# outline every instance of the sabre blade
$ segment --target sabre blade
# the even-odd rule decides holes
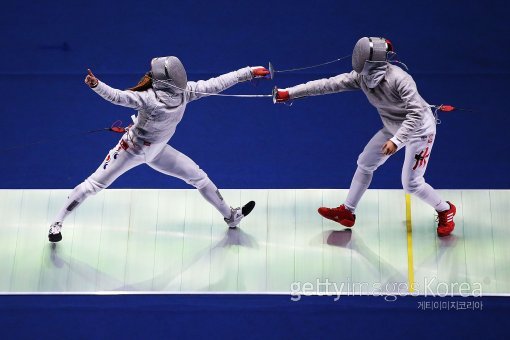
[[[271,80],[274,76],[274,73],[284,73],[297,71],[309,69],[316,68],[330,64],[341,61],[352,56],[353,55],[349,54],[331,61],[325,62],[323,63],[310,66],[295,68],[283,70],[275,70],[274,67],[270,61],[269,65],[269,69],[271,74]]]
[[[183,92],[199,94],[211,96],[226,97],[250,98],[263,98],[272,97],[272,94],[263,95],[255,94],[230,94],[214,93],[204,92],[192,90],[181,88],[167,81],[163,80],[159,80],[152,77],[150,77],[151,80],[157,82],[164,84],[171,87],[179,90]]]

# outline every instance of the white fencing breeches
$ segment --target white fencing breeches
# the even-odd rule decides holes
[[[146,145],[129,140],[126,133],[115,147],[111,149],[103,163],[98,167],[96,171],[83,182],[73,189],[65,205],[56,216],[55,221],[62,222],[66,216],[89,196],[95,194],[111,185],[120,175],[137,166],[145,163],[154,169],[164,174],[179,178],[198,189],[205,199],[209,202],[225,217],[230,217],[231,212],[230,208],[224,201],[217,188],[204,171],[190,158],[165,143]]]
[[[447,210],[449,206],[446,202],[442,200],[433,188],[425,182],[424,176],[429,160],[434,140],[435,134],[411,138],[405,145],[405,158],[402,173],[402,184],[405,192],[415,195],[439,211]],[[391,156],[387,156],[382,153],[382,147],[393,135],[385,127],[374,135],[358,158],[358,167],[353,178],[345,204],[347,208],[354,212],[359,201],[370,184],[374,171],[386,161]]]

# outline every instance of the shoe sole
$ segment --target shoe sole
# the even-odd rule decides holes
[[[355,223],[354,221],[346,220],[342,220],[337,223],[339,223],[344,226],[349,228],[353,227]]]
[[[348,227],[350,228],[354,226],[355,222],[356,221],[346,220],[347,219],[341,220],[336,220],[336,219],[324,216],[323,217],[325,218],[340,224],[346,227]]]
[[[447,232],[440,232],[438,229],[437,232],[438,237],[443,237],[447,236],[451,234],[455,228],[455,223],[453,223],[453,226],[451,230]]]
[[[251,212],[254,208],[256,204],[254,201],[251,201],[246,204],[246,205],[242,207],[242,213],[244,217],[245,217],[251,213]]]
[[[58,242],[62,240],[62,234],[60,233],[56,234],[49,234],[48,237],[49,241],[54,243]]]

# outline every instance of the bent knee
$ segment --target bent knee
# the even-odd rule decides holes
[[[376,171],[381,164],[384,163],[384,160],[380,161],[377,162],[373,160],[368,161],[370,160],[365,159],[363,152],[358,158],[357,163],[358,168],[362,171],[367,174],[371,174]]]
[[[416,179],[403,179],[402,182],[403,187],[405,192],[409,194],[414,194],[420,191],[423,187],[425,183],[424,179],[423,178],[420,178]]]
[[[369,175],[373,174],[373,173],[377,168],[376,166],[374,170],[373,167],[369,167],[358,164],[358,166],[356,172],[359,172],[363,174]]]
[[[193,175],[188,178],[183,179],[188,183],[198,189],[202,189],[203,188],[209,184],[210,180],[207,175],[203,170],[199,169],[193,173]]]
[[[91,177],[89,177],[84,182],[83,181],[85,194],[90,195],[90,194],[94,195],[96,194],[107,187],[108,186],[104,184],[99,182]]]

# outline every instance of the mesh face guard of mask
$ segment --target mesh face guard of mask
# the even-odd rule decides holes
[[[388,39],[377,37],[362,37],[356,44],[353,51],[352,58],[352,67],[357,73],[361,73],[364,67],[366,61],[387,61],[388,52],[393,52],[393,48],[392,44]]]
[[[187,75],[183,65],[180,60],[176,57],[172,56],[166,57],[160,57],[152,59],[151,64],[151,77],[153,78],[155,87],[165,87],[172,88],[175,90],[185,90],[187,83]]]

